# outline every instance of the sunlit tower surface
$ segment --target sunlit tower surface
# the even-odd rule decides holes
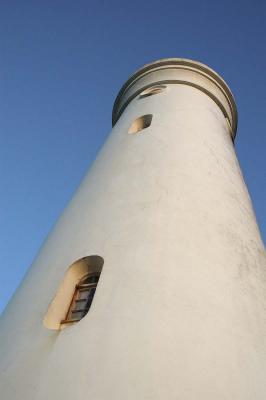
[[[92,167],[40,251],[34,263],[2,316],[0,334],[1,400],[266,400],[266,263],[265,252],[247,190],[238,163],[233,145],[237,123],[236,105],[229,88],[220,76],[203,64],[190,60],[174,58],[160,60],[145,66],[130,77],[119,93],[113,108],[113,129]]]

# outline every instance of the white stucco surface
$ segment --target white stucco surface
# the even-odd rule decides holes
[[[180,83],[168,83],[164,92],[142,99],[134,96],[122,113],[89,172],[44,245],[2,318],[0,333],[0,349],[1,399],[6,400],[204,400],[266,400],[266,262],[265,253],[250,200],[236,157],[228,123],[222,110],[212,98],[198,88]],[[76,260],[89,255],[99,255],[105,260],[99,283],[90,312],[79,323],[62,330],[49,330],[42,324],[45,314],[59,287],[69,266]],[[146,114],[153,114],[151,125],[139,134],[127,134],[132,121]],[[170,72],[178,80],[180,71],[176,69]]]

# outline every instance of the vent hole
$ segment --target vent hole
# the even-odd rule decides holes
[[[142,99],[153,95],[158,94],[164,91],[167,87],[166,85],[156,85],[158,86],[154,86],[145,90],[140,94],[139,98]]]
[[[151,125],[151,123],[153,116],[152,114],[149,114],[145,115],[136,119],[131,125],[128,131],[129,134],[134,134],[139,133],[143,130],[147,128]]]

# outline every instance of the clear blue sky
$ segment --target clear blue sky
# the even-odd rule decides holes
[[[111,111],[114,99],[120,87],[132,72],[144,64],[163,57],[184,57],[199,60],[209,65],[224,77],[235,95],[239,113],[239,124],[236,149],[253,202],[262,234],[266,241],[266,78],[266,0],[234,1],[199,0],[181,1],[158,1],[44,0],[2,0],[0,6],[0,164],[1,191],[0,202],[0,264],[1,272],[0,295],[0,311],[4,307],[28,269],[45,238],[77,187],[111,129]]]

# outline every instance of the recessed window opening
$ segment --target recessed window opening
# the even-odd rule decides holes
[[[67,269],[52,301],[49,306],[43,321],[44,326],[49,329],[60,329],[77,322],[84,318],[89,311],[92,304],[100,277],[104,262],[103,258],[97,255],[90,255],[82,258],[70,265]]]
[[[145,90],[139,95],[139,99],[142,99],[153,95],[158,94],[164,91],[167,87],[166,85],[156,85],[158,86],[154,86]]]
[[[152,114],[148,114],[146,115],[145,115],[136,119],[131,125],[128,131],[129,134],[134,134],[139,133],[150,126],[153,116]]]

